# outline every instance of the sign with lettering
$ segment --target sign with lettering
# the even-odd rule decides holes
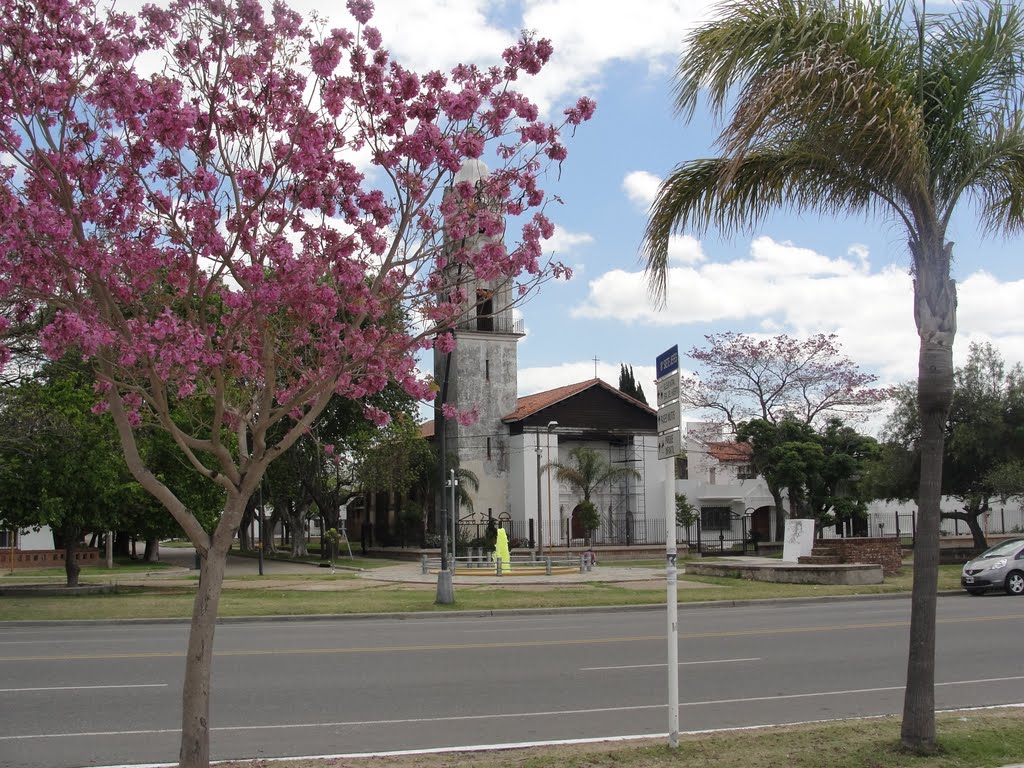
[[[681,426],[681,414],[679,401],[676,400],[658,409],[657,428],[659,433],[675,429]]]
[[[678,399],[680,391],[680,379],[678,375],[671,375],[657,381],[656,385],[657,399],[657,404],[659,407],[673,400]]]
[[[677,456],[680,452],[680,437],[681,433],[678,431],[673,431],[658,435],[658,459],[667,459]]]
[[[675,345],[656,357],[656,379],[660,379],[678,370],[679,366],[678,345]]]

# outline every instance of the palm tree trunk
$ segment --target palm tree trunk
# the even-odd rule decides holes
[[[956,328],[956,291],[954,282],[948,278],[951,243],[930,255],[912,244],[917,270],[915,285],[915,314],[920,340],[918,387],[918,404],[921,421],[921,465],[918,498],[918,518],[914,548],[914,561],[907,677],[901,735],[902,745],[915,751],[932,752],[936,749],[934,700],[935,647],[942,466],[944,447],[944,431],[953,391],[952,346]]]

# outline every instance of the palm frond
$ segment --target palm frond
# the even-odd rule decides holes
[[[798,144],[806,148],[812,146],[823,156],[833,156],[832,162],[859,166],[859,172],[885,185],[900,189],[909,197],[927,169],[927,152],[924,144],[920,110],[901,87],[879,78],[877,72],[850,59],[835,45],[822,44],[755,80],[739,97],[732,120],[719,139],[725,154],[739,164],[747,152],[760,146]]]
[[[752,229],[775,209],[815,209],[825,213],[868,211],[886,206],[900,217],[909,216],[894,190],[862,174],[853,157],[842,163],[830,155],[794,143],[777,149],[759,149],[746,155],[737,163],[731,158],[700,159],[678,165],[661,186],[650,215],[640,256],[645,260],[653,299],[664,301],[670,241],[673,235],[688,231],[703,232],[713,226],[728,234]]]
[[[979,202],[982,225],[986,231],[1012,233],[1024,230],[1024,115],[1018,112],[1000,123],[989,141],[976,144],[972,149],[972,172],[963,182],[967,192]]]
[[[947,216],[963,191],[965,182],[975,175],[973,144],[985,143],[994,126],[1004,125],[1019,113],[1024,73],[1024,15],[1018,5],[987,2],[985,14],[978,6],[966,5],[959,14],[943,17],[929,38],[923,84],[926,134],[937,201]]]
[[[674,95],[677,110],[687,118],[691,117],[701,94],[705,92],[713,114],[721,115],[728,99],[736,90],[746,91],[752,82],[801,56],[804,52],[824,43],[837,47],[849,58],[883,73],[891,80],[911,87],[915,81],[913,61],[908,58],[907,32],[902,25],[893,21],[902,17],[905,7],[902,0],[888,4],[851,2],[837,6],[829,0],[729,0],[716,7],[712,21],[697,28],[684,42],[684,51],[677,69]]]

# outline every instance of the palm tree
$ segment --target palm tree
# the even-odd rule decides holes
[[[582,497],[582,510],[597,509],[591,498],[602,489],[616,481],[629,477],[638,479],[642,477],[638,471],[629,467],[612,465],[596,450],[586,445],[581,445],[569,451],[569,462],[553,461],[543,465],[542,471],[554,470],[558,481],[568,485]],[[592,523],[587,526],[588,536],[594,527]]]
[[[643,248],[653,295],[664,300],[670,236],[688,229],[704,230],[713,225],[729,233],[754,225],[775,208],[812,209],[825,213],[886,214],[905,228],[914,278],[914,314],[920,340],[918,402],[923,430],[910,643],[901,741],[911,749],[935,749],[934,686],[935,619],[943,429],[953,389],[952,346],[956,328],[956,287],[949,274],[953,245],[945,234],[956,205],[969,195],[976,204],[986,230],[1010,234],[1024,225],[1024,133],[1020,108],[1022,51],[1024,46],[1021,11],[1012,0],[990,0],[982,4],[962,4],[953,14],[926,19],[923,7],[911,15],[904,0],[861,2],[822,0],[730,0],[720,5],[714,19],[691,32],[677,71],[674,96],[678,110],[689,120],[705,87],[713,112],[720,118],[734,96],[731,118],[719,136],[720,157],[683,162],[663,183],[651,213]]]

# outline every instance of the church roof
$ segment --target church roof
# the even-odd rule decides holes
[[[518,398],[516,410],[502,418],[503,422],[509,423],[525,419],[543,410],[592,388],[602,389],[620,398],[629,404],[656,415],[656,410],[615,388],[598,378],[594,378],[586,381],[580,382]]]
[[[622,392],[599,378],[595,378],[518,398],[516,410],[501,418],[504,423],[510,424],[527,419],[545,409],[563,402],[588,390],[603,391],[609,393],[636,408],[651,415],[656,415],[656,411],[649,406]],[[429,440],[435,436],[435,423],[433,419],[420,424],[421,435]]]

